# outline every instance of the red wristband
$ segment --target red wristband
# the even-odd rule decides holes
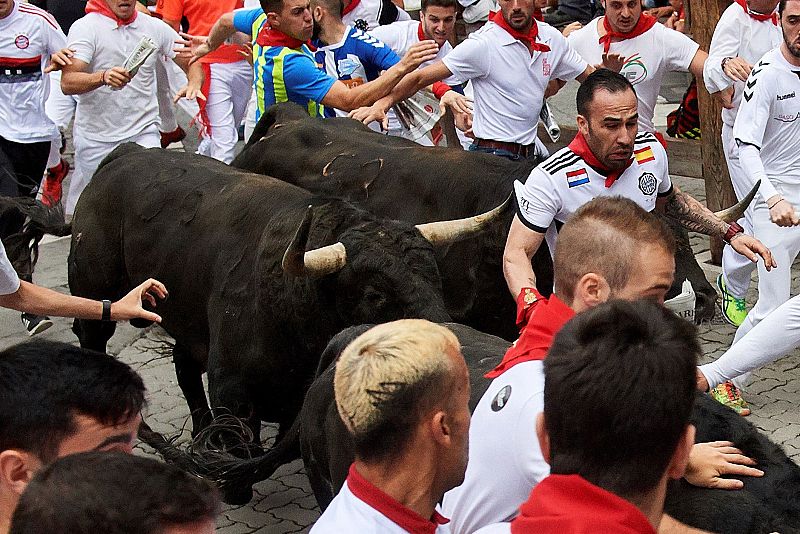
[[[445,93],[453,89],[447,84],[442,82],[434,82],[432,86],[432,90],[437,99],[441,99]]]
[[[729,227],[723,239],[726,243],[730,244],[732,238],[737,234],[743,232],[743,228],[735,222],[731,222]]]

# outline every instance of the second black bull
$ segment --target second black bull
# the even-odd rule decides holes
[[[457,149],[427,148],[405,139],[379,134],[350,119],[314,119],[295,104],[279,104],[270,108],[261,119],[243,152],[231,164],[245,170],[277,177],[315,193],[342,198],[361,206],[377,215],[417,224],[443,219],[457,219],[487,211],[500,204],[512,193],[514,180],[525,181],[536,162],[513,162],[500,157]],[[478,238],[437,250],[437,261],[442,278],[446,305],[453,320],[510,340],[517,338],[514,322],[515,305],[504,280],[501,263],[507,233],[513,214],[510,210],[502,221]],[[670,224],[678,242],[675,281],[666,298],[679,295],[683,280],[690,280],[697,295],[695,318],[699,321],[713,317],[717,295],[693,255],[686,231],[676,224]],[[552,264],[547,247],[541,247],[532,261],[540,291],[548,296],[552,288]]]

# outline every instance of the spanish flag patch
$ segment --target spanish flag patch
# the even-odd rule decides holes
[[[655,159],[652,149],[653,148],[647,147],[634,151],[634,155],[637,162],[640,165],[647,162],[654,161]]]

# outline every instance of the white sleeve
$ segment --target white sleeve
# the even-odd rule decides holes
[[[507,522],[505,523],[496,523],[485,526],[476,531],[475,530],[475,534],[511,534],[511,524]]]
[[[561,52],[555,61],[554,68],[551,75],[551,79],[556,79],[567,80],[574,79],[584,72],[588,65],[587,61],[583,59],[562,34],[558,33],[551,42],[551,46],[558,42],[556,46]]]
[[[719,384],[755,370],[774,361],[800,346],[800,296],[795,296],[772,312],[714,362],[699,367],[712,389]]]
[[[8,258],[3,244],[0,241],[0,295],[7,295],[15,293],[20,288],[20,280]]]
[[[765,202],[773,196],[779,194],[776,189],[767,176],[760,156],[760,152],[758,148],[751,144],[739,143],[738,150],[739,160],[743,171],[742,176],[746,181],[746,190],[752,189],[758,180],[762,180],[759,188],[759,192]]]
[[[561,200],[545,172],[537,167],[531,173],[524,185],[518,181],[514,181],[514,187],[518,216],[523,223],[532,230],[544,234],[561,209]]]
[[[166,24],[154,18],[153,21],[158,23],[157,28],[156,42],[159,47],[161,53],[165,56],[172,59],[176,56],[175,47],[175,41],[180,39],[180,37],[175,30]]]
[[[73,49],[75,58],[88,64],[92,62],[95,54],[95,35],[90,22],[85,17],[76,21],[70,28],[67,40],[69,48]]]
[[[44,24],[48,37],[48,43],[47,48],[50,55],[66,47],[67,43],[67,38],[60,26],[56,28],[53,27],[49,24]]]
[[[709,56],[704,66],[703,77],[707,90],[711,93],[720,91],[733,85],[734,81],[724,73],[721,64],[723,59],[727,57],[735,57],[739,55],[740,37],[740,29],[736,18],[726,10],[721,17],[714,31],[709,51]]]
[[[409,13],[403,9],[398,7],[397,9],[398,13],[396,20],[397,21],[405,21],[412,20],[412,19]]]
[[[662,35],[662,48],[666,54],[666,61],[665,68],[670,71],[688,71],[689,67],[699,48],[699,44],[694,41],[683,33],[667,28],[660,24],[656,25],[661,27]]]
[[[399,50],[400,46],[399,38],[401,29],[399,24],[392,23],[392,24],[379,26],[368,31],[367,33],[374,37],[385,44],[399,55],[402,55]]]
[[[656,142],[650,145],[653,150],[659,152],[658,157],[658,161],[661,162],[660,169],[660,181],[657,193],[660,196],[664,196],[671,192],[673,188],[673,185],[671,181],[671,177],[669,173],[668,158],[666,150],[660,142]]]
[[[466,81],[470,79],[483,77],[489,74],[491,62],[490,54],[486,53],[486,46],[478,39],[470,36],[456,47],[441,60],[451,73],[459,79]]]
[[[530,396],[520,413],[520,417],[515,426],[513,437],[509,445],[512,449],[516,467],[522,478],[527,482],[531,489],[544,479],[550,472],[550,465],[545,461],[539,445],[536,430],[536,417],[544,410],[543,401],[544,397],[543,391],[530,391]]]

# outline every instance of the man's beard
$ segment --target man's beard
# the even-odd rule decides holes
[[[316,41],[319,37],[320,32],[321,34],[321,28],[317,21],[316,20],[312,18],[312,35],[311,40]]]
[[[784,42],[789,52],[796,58],[800,59],[800,46],[796,45],[787,38],[785,31],[783,34]]]

